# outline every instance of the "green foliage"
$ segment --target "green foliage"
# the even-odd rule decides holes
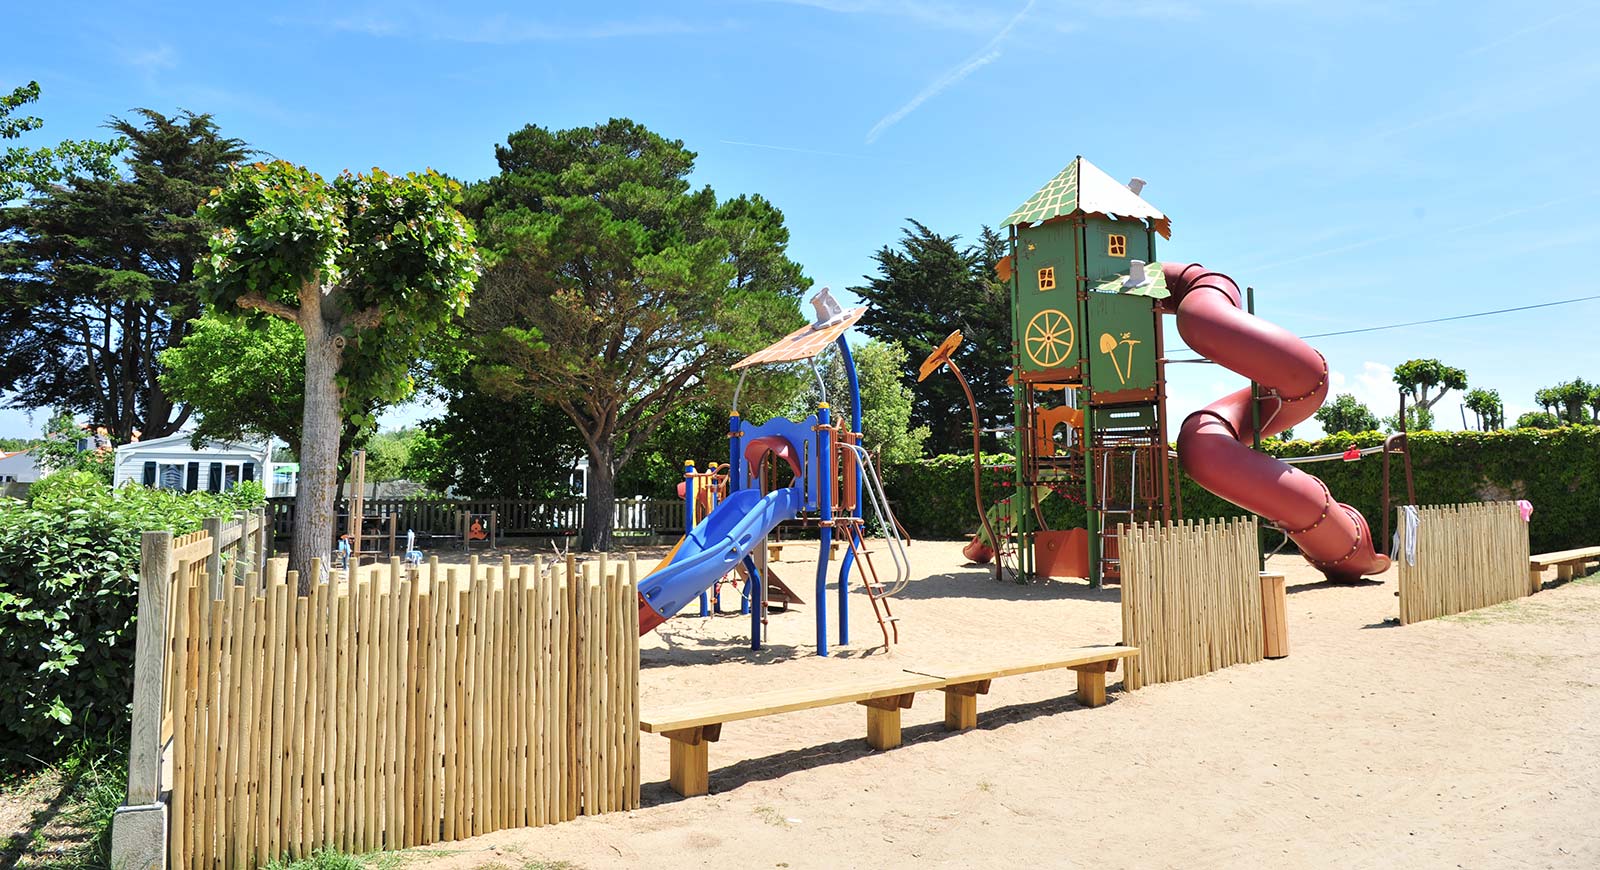
[[[1482,431],[1490,431],[1504,428],[1504,410],[1502,401],[1496,390],[1479,388],[1471,390],[1465,395],[1464,402],[1467,409],[1472,411],[1477,416],[1478,428]]]
[[[1443,364],[1438,359],[1412,359],[1395,367],[1392,380],[1411,396],[1410,407],[1416,409],[1409,431],[1430,430],[1432,423],[1432,407],[1452,389],[1465,390],[1467,386],[1467,377],[1464,370]],[[1439,392],[1429,395],[1436,387]]]
[[[893,341],[871,340],[852,349],[861,397],[863,422],[862,426],[864,447],[880,456],[882,465],[905,463],[921,457],[924,443],[930,435],[926,425],[912,426],[913,392],[901,379],[910,364],[906,350]],[[849,414],[848,385],[841,355],[830,352],[822,368],[834,413],[843,419]],[[815,412],[820,398],[813,378],[804,382],[808,388],[796,394],[785,415],[799,420]]]
[[[172,396],[195,411],[200,421],[194,431],[196,437],[235,441],[255,440],[268,434],[292,446],[299,443],[304,401],[303,383],[305,335],[292,324],[274,318],[256,326],[239,318],[207,316],[192,321],[182,343],[161,353],[161,386]]]
[[[161,389],[159,352],[181,341],[189,320],[201,314],[194,267],[204,251],[208,229],[196,212],[207,191],[220,182],[228,165],[249,153],[242,142],[222,136],[210,116],[184,113],[172,117],[141,109],[134,121],[117,119],[109,124],[129,142],[124,175],[71,178],[69,183],[49,186],[22,205],[0,211],[0,389],[12,395],[11,404],[21,408],[66,407],[107,428],[118,441],[129,441],[137,430],[146,440],[177,432],[189,414]]]
[[[679,406],[726,397],[732,387],[729,365],[801,324],[794,300],[810,283],[787,255],[788,232],[781,211],[757,195],[719,202],[711,188],[690,189],[694,152],[631,121],[616,118],[604,124],[558,131],[531,125],[512,134],[496,152],[501,172],[469,192],[471,210],[494,257],[468,318],[477,388],[503,399],[556,404],[571,418],[589,452],[591,503],[608,503],[614,493],[614,474],[639,453]],[[590,549],[609,545],[611,510],[590,509],[581,544]]]
[[[869,336],[898,344],[909,355],[901,371],[902,382],[911,389],[914,402],[910,425],[929,429],[928,449],[937,452],[970,451],[970,411],[959,384],[946,372],[917,384],[919,363],[953,330],[960,329],[966,338],[955,359],[972,386],[985,427],[1012,420],[1011,390],[1005,383],[1011,372],[1011,331],[1009,290],[995,277],[994,266],[1006,253],[1007,241],[985,226],[976,245],[961,245],[959,235],[944,236],[913,220],[896,246],[884,246],[874,255],[878,273],[866,277],[865,285],[849,288],[871,306],[858,327]]]
[[[1589,412],[1591,405],[1600,404],[1600,399],[1594,398],[1600,391],[1600,387],[1589,383],[1580,377],[1537,391],[1535,400],[1547,410],[1553,410],[1558,418],[1564,423],[1579,424],[1590,422],[1592,418]]]
[[[200,265],[207,299],[223,314],[245,311],[248,322],[265,328],[264,313],[302,324],[303,289],[309,288],[325,297],[318,313],[346,343],[338,377],[347,413],[360,426],[368,424],[367,401],[399,402],[409,397],[414,386],[409,375],[423,341],[438,333],[448,319],[464,310],[478,267],[471,226],[453,207],[460,186],[433,172],[395,176],[376,169],[368,175],[342,174],[330,183],[305,168],[281,161],[237,167],[201,211],[218,229],[210,236],[210,252]]]
[[[201,211],[216,227],[200,269],[206,298],[223,315],[242,314],[251,324],[263,326],[268,315],[295,323],[304,335],[304,409],[298,442],[291,442],[301,460],[291,568],[304,572],[332,535],[335,484],[348,430],[371,431],[375,406],[408,398],[415,386],[410,372],[422,355],[424,343],[440,334],[465,308],[479,265],[472,227],[454,207],[460,186],[432,172],[395,176],[376,169],[362,176],[345,173],[330,182],[304,168],[280,161],[236,168]]]
[[[409,468],[412,449],[421,432],[414,427],[377,433],[367,440],[364,448],[366,452],[366,479],[370,484],[404,479]]]
[[[81,173],[103,178],[109,177],[114,173],[113,158],[126,144],[125,139],[117,138],[108,142],[64,140],[53,147],[10,146],[0,153],[0,203],[12,201]],[[0,139],[13,140],[42,127],[43,120],[35,116],[14,114],[23,106],[37,101],[42,93],[38,83],[30,81],[27,85],[17,87],[8,95],[0,97]]]
[[[34,458],[41,470],[52,472],[85,472],[91,475],[101,484],[108,485],[112,482],[114,471],[114,455],[108,440],[107,449],[80,450],[79,441],[87,434],[75,422],[70,412],[58,409],[51,417],[45,427],[45,437],[34,449]]]
[[[80,741],[65,752],[58,762],[24,775],[25,801],[46,801],[42,807],[34,810],[31,836],[17,832],[8,840],[0,840],[0,866],[35,868],[39,870],[111,870],[110,841],[113,816],[127,795],[127,757],[123,746]]]
[[[1378,430],[1379,422],[1376,416],[1351,393],[1341,393],[1318,409],[1314,414],[1314,418],[1328,434],[1364,432]]]
[[[1547,411],[1539,411],[1535,412],[1525,412],[1518,417],[1515,428],[1522,429],[1556,429],[1564,425],[1562,420],[1555,415]]]
[[[223,494],[169,492],[132,485],[112,491],[87,473],[67,471],[49,476],[33,486],[30,503],[0,502],[0,759],[52,758],[79,740],[118,741],[126,735],[128,706],[131,700],[137,579],[141,531],[166,529],[178,534],[199,529],[202,519],[261,504],[263,491],[254,481]]]
[[[1567,426],[1553,430],[1519,429],[1484,432],[1420,432],[1408,436],[1419,503],[1430,504],[1526,499],[1535,506],[1529,538],[1535,553],[1600,543],[1593,520],[1600,515],[1600,426]],[[915,537],[954,538],[971,534],[979,525],[972,501],[970,456],[944,456],[892,468],[888,477],[889,492],[899,519]],[[1361,510],[1376,533],[1381,527],[1381,458],[1375,455],[1354,462],[1330,461],[1300,467],[1322,479],[1336,498]],[[1369,447],[1383,444],[1381,432],[1333,435],[1319,440],[1264,445],[1276,456],[1302,456],[1341,452],[1348,446]],[[1185,475],[1181,495],[1186,518],[1235,516],[1242,510],[1202,489]],[[1072,510],[1057,496],[1045,503],[1052,528],[1082,523],[1081,507]],[[1405,501],[1404,475],[1397,459],[1393,462],[1391,488],[1396,505]],[[987,504],[1014,491],[993,487],[985,492]],[[1009,473],[986,472],[986,482],[1009,477]]]
[[[885,471],[885,487],[897,519],[915,537],[946,539],[967,537],[979,530],[980,521],[972,493],[972,461],[970,455],[949,454],[888,467]],[[1017,492],[1011,485],[1013,472],[1009,464],[1011,456],[985,454],[983,477],[985,506],[989,507]],[[1086,521],[1081,492],[1071,495],[1053,494],[1041,501],[1041,509],[1050,528],[1083,527]]]

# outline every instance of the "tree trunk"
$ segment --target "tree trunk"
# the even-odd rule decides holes
[[[330,557],[334,539],[334,514],[340,453],[342,412],[336,377],[340,366],[341,348],[335,343],[338,333],[327,324],[316,310],[308,312],[302,308],[302,325],[306,333],[305,376],[305,395],[302,432],[299,457],[300,471],[290,569],[300,571],[299,587],[302,594],[307,593],[314,578],[310,574],[313,559]]]
[[[614,515],[615,472],[609,443],[600,448],[590,444],[589,453],[590,466],[588,472],[584,519],[580,540],[580,548],[585,551],[607,551],[611,550]]]

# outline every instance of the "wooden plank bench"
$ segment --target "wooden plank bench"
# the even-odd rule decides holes
[[[670,740],[669,782],[674,791],[686,797],[708,793],[709,743],[719,741],[723,723],[854,702],[867,708],[867,743],[876,750],[889,749],[901,745],[901,710],[911,708],[916,692],[940,690],[945,693],[946,707],[945,725],[950,731],[976,727],[976,694],[986,694],[994,678],[1065,668],[1077,671],[1077,700],[1089,707],[1105,704],[1105,677],[1121,659],[1137,654],[1137,648],[1122,646],[1074,648],[1045,659],[1019,660],[980,669],[965,667],[947,669],[950,673],[916,673],[908,671],[858,679],[830,686],[775,690],[736,698],[704,700],[651,712],[641,718],[641,731],[663,735]]]
[[[1595,546],[1535,555],[1530,557],[1530,587],[1532,591],[1538,591],[1542,584],[1541,574],[1544,569],[1553,566],[1557,568],[1557,579],[1561,581],[1571,580],[1575,574],[1585,571],[1589,562],[1600,560],[1600,546]]]

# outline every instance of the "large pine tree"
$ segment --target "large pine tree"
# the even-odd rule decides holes
[[[32,199],[0,211],[0,390],[8,394],[10,406],[32,410],[58,406],[87,416],[124,442],[138,429],[147,439],[173,433],[188,419],[189,409],[173,401],[159,382],[161,351],[180,342],[200,308],[194,265],[206,250],[208,233],[195,212],[208,193],[222,181],[226,168],[249,153],[243,141],[222,136],[210,115],[183,112],[171,117],[142,108],[135,120],[115,119],[108,126],[129,142],[124,173],[109,177],[77,176],[39,190]]]

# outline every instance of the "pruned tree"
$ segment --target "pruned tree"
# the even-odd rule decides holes
[[[942,235],[911,219],[897,246],[884,246],[874,256],[878,273],[864,277],[866,283],[849,289],[871,305],[859,325],[866,335],[901,345],[908,354],[900,379],[913,393],[912,425],[928,428],[927,449],[938,454],[970,451],[967,403],[958,382],[947,378],[916,383],[917,364],[955,328],[967,337],[960,356],[961,368],[971,385],[985,426],[1009,422],[1012,412],[1012,393],[1006,382],[1012,371],[1009,291],[994,273],[995,264],[1007,253],[1007,240],[987,227],[981,229],[977,245],[965,245],[957,235]]]
[[[1562,426],[1563,422],[1555,415],[1547,411],[1534,411],[1524,413],[1518,417],[1514,428],[1525,428],[1554,429]]]
[[[1564,422],[1574,424],[1582,424],[1590,421],[1589,411],[1592,397],[1597,388],[1582,378],[1575,378],[1538,391],[1535,398],[1540,405]]]
[[[203,271],[207,299],[221,311],[256,318],[274,316],[297,326],[304,336],[303,411],[298,456],[301,468],[290,563],[309,584],[311,559],[325,555],[333,540],[334,509],[343,424],[347,418],[366,426],[359,403],[368,397],[403,398],[411,388],[410,369],[421,353],[421,344],[464,308],[479,266],[471,226],[453,206],[460,187],[433,172],[395,176],[376,169],[367,175],[342,174],[331,182],[302,167],[279,161],[238,167],[204,207],[202,214],[216,225]]]
[[[1393,380],[1408,396],[1410,417],[1408,429],[1430,429],[1433,421],[1432,409],[1451,389],[1465,390],[1467,386],[1467,375],[1462,369],[1446,365],[1436,359],[1415,359],[1400,364],[1394,369]]]
[[[1368,432],[1377,430],[1380,424],[1377,416],[1351,393],[1341,393],[1318,409],[1314,414],[1314,418],[1327,434]]]
[[[294,455],[299,455],[304,409],[305,336],[296,325],[277,318],[252,319],[212,314],[193,321],[182,343],[161,353],[160,384],[167,394],[194,412],[194,438],[247,441],[270,436],[284,443]],[[340,442],[352,448],[363,447],[374,431],[377,415],[383,407],[408,397],[404,383],[397,394],[393,383],[357,380],[346,385],[345,415],[341,429]],[[341,462],[341,479],[348,474],[348,462]]]
[[[249,153],[242,141],[222,136],[211,116],[182,113],[172,116],[140,109],[135,120],[114,119],[109,125],[127,142],[126,175],[78,176],[44,188],[24,204],[0,211],[0,385],[12,407],[35,409],[63,406],[107,427],[117,441],[128,441],[136,431],[147,439],[174,433],[186,422],[189,411],[160,385],[160,352],[179,343],[202,308],[194,270],[206,249],[209,230],[196,213],[201,202],[223,179],[228,166]]]
[[[1479,388],[1468,391],[1465,396],[1464,401],[1466,408],[1474,413],[1481,431],[1490,431],[1504,428],[1504,413],[1501,398],[1496,390]]]
[[[496,152],[500,173],[473,190],[470,201],[486,246],[495,253],[467,321],[480,359],[475,369],[479,386],[508,400],[534,399],[559,406],[575,424],[589,457],[589,489],[581,545],[588,550],[610,547],[616,475],[679,406],[730,390],[729,365],[803,323],[794,302],[811,282],[787,255],[788,234],[781,211],[760,196],[742,196],[719,204],[711,188],[690,189],[694,153],[630,120],[613,121],[559,132],[532,125],[512,134]]]

